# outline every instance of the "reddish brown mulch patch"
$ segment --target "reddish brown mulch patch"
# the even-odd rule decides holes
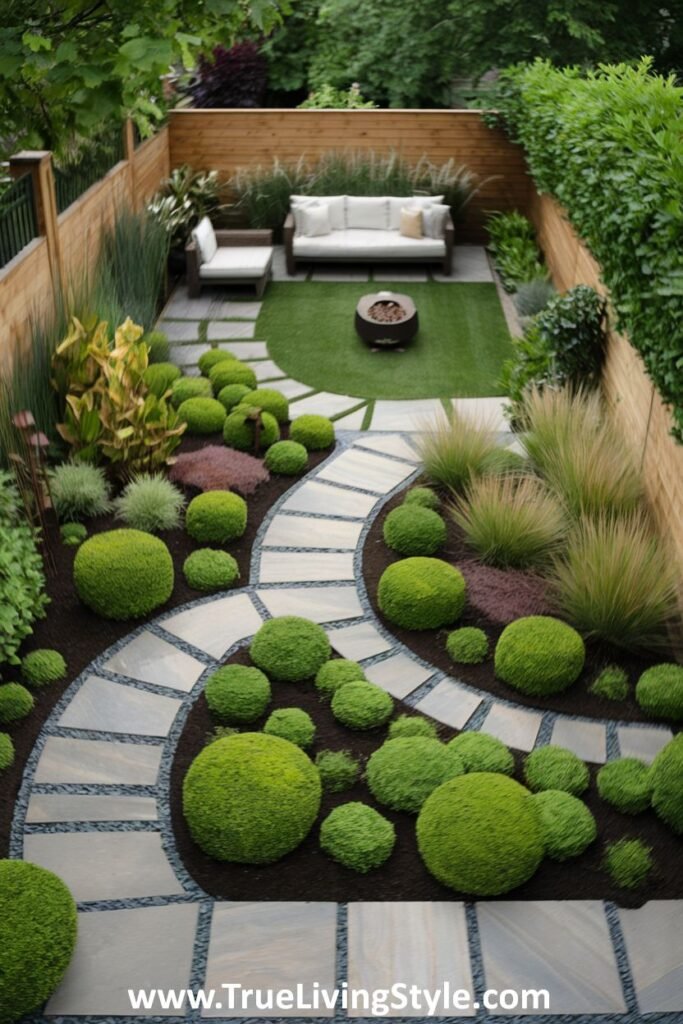
[[[539,576],[519,570],[502,570],[473,560],[460,562],[459,567],[466,581],[468,602],[474,609],[493,622],[505,625],[521,617],[533,615],[548,615],[553,613],[547,594],[547,583]]]
[[[249,454],[215,444],[205,446],[194,451],[182,452],[177,458],[169,473],[170,480],[181,485],[197,488],[203,491],[227,489],[236,491],[245,496],[253,494],[259,486],[268,481],[269,473],[261,460]]]

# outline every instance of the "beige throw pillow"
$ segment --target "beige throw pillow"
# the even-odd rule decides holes
[[[422,226],[422,211],[418,209],[402,208],[401,212],[400,227],[400,234],[407,237],[419,239],[423,237]]]

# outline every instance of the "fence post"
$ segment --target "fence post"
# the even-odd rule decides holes
[[[36,206],[36,216],[38,233],[46,238],[49,265],[55,301],[58,305],[62,299],[63,269],[59,233],[57,206],[52,161],[52,153],[48,151],[33,151],[25,150],[11,156],[9,163],[10,176],[17,178],[27,173],[32,174],[34,199]]]

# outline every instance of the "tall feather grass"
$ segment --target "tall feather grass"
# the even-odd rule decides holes
[[[454,492],[462,492],[472,480],[488,471],[497,450],[496,432],[492,422],[482,419],[465,419],[454,411],[448,419],[441,417],[423,424],[423,431],[416,442],[424,467],[424,472],[429,481]]]

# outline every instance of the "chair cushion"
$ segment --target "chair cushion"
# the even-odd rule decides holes
[[[418,239],[423,237],[422,222],[422,210],[417,207],[414,208],[406,207],[401,210],[400,235],[410,238]]]
[[[301,233],[307,236],[317,236],[329,234],[331,229],[328,204],[319,201],[318,203],[306,205],[300,208],[301,224]]]
[[[406,207],[422,207],[426,205],[430,205],[434,203],[443,203],[444,195],[439,196],[422,196],[400,197],[388,197],[389,213],[389,228],[393,230],[400,230],[401,210]]]
[[[345,226],[345,196],[308,196],[292,195],[290,198],[290,204],[295,220],[295,227],[297,231],[300,230],[297,221],[297,210],[306,205],[318,203],[324,203],[328,205],[331,230],[343,229]]]
[[[215,256],[217,249],[217,243],[213,227],[209,218],[205,216],[199,222],[192,232],[192,237],[199,251],[201,264],[210,262]]]
[[[450,206],[443,204],[429,204],[422,207],[422,220],[423,234],[428,237],[437,238],[443,238],[445,233],[445,226],[447,217],[450,212]]]
[[[444,239],[421,238],[417,239],[404,237],[397,231],[379,231],[372,229],[349,229],[344,231],[332,231],[329,235],[313,237],[296,235],[293,241],[293,252],[297,259],[354,259],[372,261],[387,259],[441,259],[445,254],[446,247]]]
[[[216,254],[210,262],[200,265],[200,279],[224,279],[257,278],[263,275],[267,270],[272,258],[273,249],[269,246],[236,246],[218,248]]]
[[[370,197],[348,196],[346,200],[346,228],[354,229],[386,230],[389,226],[389,218],[387,197]]]

